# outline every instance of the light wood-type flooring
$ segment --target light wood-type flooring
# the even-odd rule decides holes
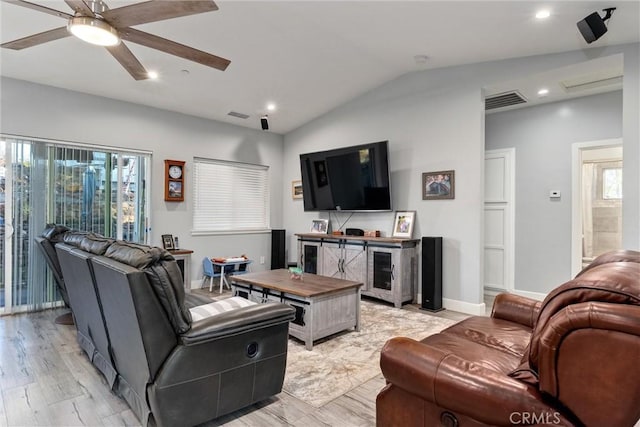
[[[139,421],[123,400],[110,392],[100,373],[94,368],[76,342],[75,327],[54,324],[55,317],[66,311],[62,309],[34,313],[0,317],[0,426],[122,426],[139,425]],[[204,424],[208,426],[302,426],[306,427],[323,426],[375,426],[375,397],[385,384],[384,378],[380,375],[319,408],[315,408],[284,392],[252,406]],[[466,315],[446,310],[434,315],[462,321]],[[219,298],[219,293],[199,290],[197,292]],[[403,309],[419,311],[418,305],[406,305]]]

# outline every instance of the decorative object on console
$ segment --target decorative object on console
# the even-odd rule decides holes
[[[317,220],[312,220],[311,233],[316,233],[327,234],[328,230],[328,220],[326,219],[315,219]]]
[[[413,231],[415,219],[415,211],[396,211],[392,234],[393,237],[411,238]]]
[[[165,160],[165,195],[164,200],[167,201],[180,202],[184,201],[184,168],[185,162],[176,160]]]
[[[345,234],[351,236],[364,236],[365,233],[364,230],[356,228],[348,228],[345,230]]]
[[[302,199],[303,197],[303,192],[302,181],[300,180],[295,180],[293,181],[292,182],[292,198],[295,199]]]
[[[367,237],[380,237],[380,231],[378,230],[365,230],[364,232],[364,236]]]
[[[443,199],[455,199],[455,170],[449,170],[447,171],[427,172],[422,174],[422,200]]]
[[[162,238],[163,248],[167,250],[171,250],[175,249],[173,236],[170,234],[166,234],[161,236]]]

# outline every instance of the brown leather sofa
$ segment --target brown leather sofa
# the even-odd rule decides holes
[[[437,334],[418,341],[401,337],[388,340],[381,353],[381,368],[388,384],[377,396],[377,426],[472,426],[551,425],[574,426],[633,426],[640,418],[640,252],[620,250],[600,256],[574,278],[555,289],[541,302],[510,294],[496,296],[491,317],[471,317]]]

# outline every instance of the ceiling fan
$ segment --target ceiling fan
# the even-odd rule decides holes
[[[217,5],[211,0],[152,0],[112,9],[100,0],[64,0],[74,10],[73,15],[26,1],[16,0],[3,0],[9,3],[67,19],[68,25],[1,44],[2,48],[17,50],[35,46],[72,35],[93,44],[104,46],[135,80],[143,80],[149,78],[148,72],[122,41],[128,41],[224,71],[231,61],[152,34],[130,28],[132,26],[217,10]]]

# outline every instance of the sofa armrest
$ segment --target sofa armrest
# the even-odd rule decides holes
[[[270,326],[293,320],[295,316],[295,309],[288,305],[280,303],[267,303],[265,304],[257,304],[252,306],[226,312],[199,320],[192,323],[191,328],[180,336],[183,344],[187,346],[196,345],[213,340],[232,335],[240,334],[247,331]]]
[[[381,368],[387,382],[436,405],[461,414],[490,425],[509,425],[513,423],[512,414],[525,412],[540,414],[551,419],[566,420],[554,408],[544,403],[539,392],[533,387],[476,363],[465,360],[453,354],[408,338],[401,337],[388,340],[381,353]]]
[[[541,306],[541,302],[533,299],[513,294],[502,293],[497,295],[494,301],[491,317],[510,321],[533,328],[535,320],[537,319]]]

